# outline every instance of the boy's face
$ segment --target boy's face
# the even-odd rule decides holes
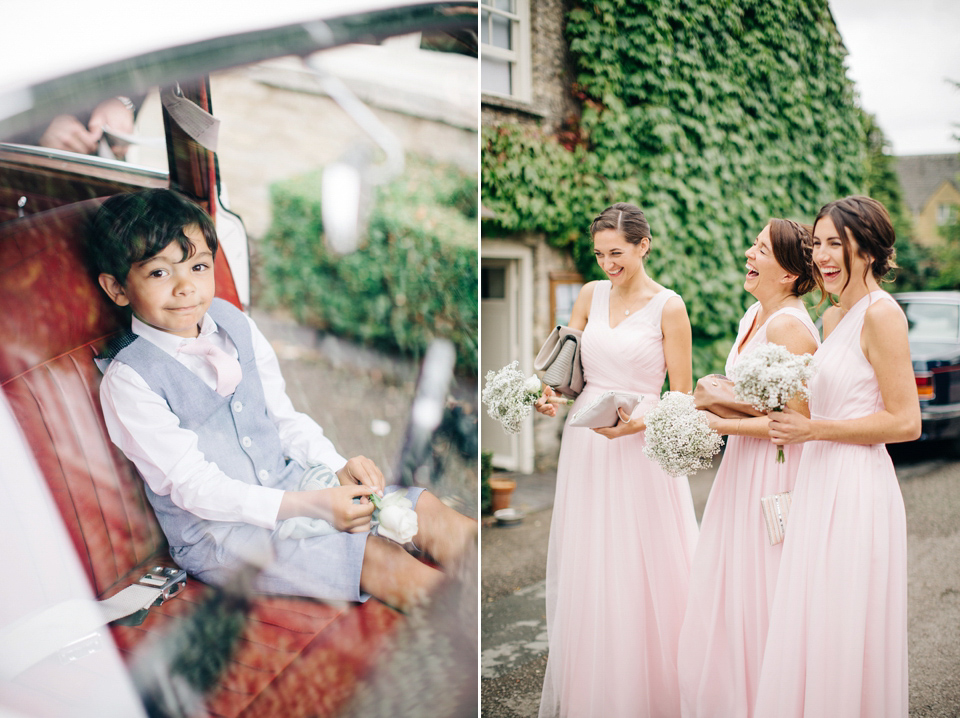
[[[167,245],[160,253],[131,267],[125,285],[121,286],[112,275],[100,274],[100,284],[115,303],[121,306],[131,306],[134,314],[143,322],[157,329],[186,338],[198,337],[199,324],[210,305],[215,293],[213,256],[199,227],[195,225],[187,225],[183,231],[192,244],[190,255],[183,261],[181,248],[174,241]]]

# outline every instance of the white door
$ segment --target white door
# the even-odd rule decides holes
[[[481,383],[489,370],[496,371],[521,356],[518,338],[517,261],[510,259],[493,259],[483,258],[481,264],[481,348],[480,355]],[[518,470],[520,462],[518,435],[506,435],[499,422],[489,417],[485,410],[481,413],[481,448],[492,451],[494,465],[507,470]]]

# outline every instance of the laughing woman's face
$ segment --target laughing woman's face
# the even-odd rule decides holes
[[[638,244],[629,243],[620,231],[613,229],[604,229],[595,233],[593,237],[595,256],[598,264],[615,286],[630,280],[637,272],[642,264],[642,259],[649,245],[649,240],[645,239]]]

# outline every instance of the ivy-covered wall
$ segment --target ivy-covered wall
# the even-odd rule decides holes
[[[742,291],[744,250],[772,216],[811,221],[823,202],[864,190],[865,135],[862,119],[842,63],[846,54],[824,0],[594,0],[570,10],[565,34],[578,72],[572,91],[582,103],[581,120],[552,136],[508,123],[482,129],[482,203],[495,217],[485,222],[485,232],[542,231],[553,245],[569,248],[586,278],[600,277],[587,230],[592,217],[613,201],[632,201],[646,210],[654,237],[649,270],[655,279],[683,295],[694,327],[694,375],[720,369],[738,320],[751,298]]]

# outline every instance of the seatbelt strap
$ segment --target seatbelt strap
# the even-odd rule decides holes
[[[162,89],[160,95],[161,102],[171,117],[184,132],[191,138],[206,149],[216,152],[217,148],[220,120],[204,110],[199,105],[178,93],[179,85],[176,91],[169,87]]]

